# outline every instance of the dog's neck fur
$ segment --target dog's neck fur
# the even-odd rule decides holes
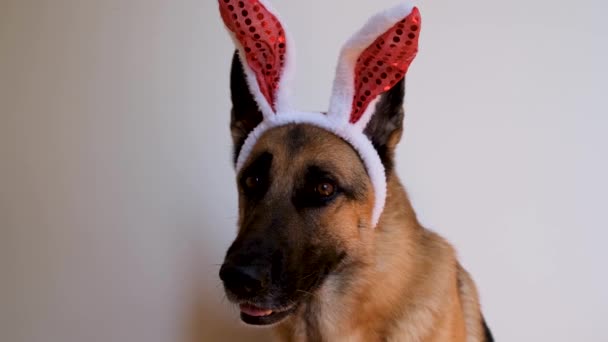
[[[470,278],[457,262],[453,248],[442,238],[422,227],[419,223],[404,189],[396,176],[392,173],[388,178],[388,195],[385,209],[379,224],[373,233],[375,242],[371,246],[375,262],[346,268],[352,274],[329,277],[315,295],[290,318],[276,327],[276,334],[284,341],[390,341],[398,339],[412,341],[482,341],[481,319],[475,288]]]

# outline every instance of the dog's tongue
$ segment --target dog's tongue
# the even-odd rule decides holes
[[[240,311],[248,316],[257,317],[267,316],[273,313],[273,311],[260,308],[247,304],[240,304]]]

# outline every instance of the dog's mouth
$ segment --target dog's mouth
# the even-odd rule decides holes
[[[296,304],[286,308],[274,309],[259,307],[252,304],[246,303],[241,303],[239,307],[241,314],[241,319],[244,323],[252,325],[257,325],[259,326],[275,324],[279,322],[287,317],[296,310]]]

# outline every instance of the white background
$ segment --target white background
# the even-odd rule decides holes
[[[236,194],[230,157],[228,72],[233,47],[220,22],[215,0],[0,0],[0,341],[12,342],[193,341],[191,334],[205,341],[265,340],[265,331],[240,327],[237,311],[224,300],[217,274],[225,250],[235,235]],[[608,37],[607,4],[601,0],[555,0],[505,1],[465,0],[422,2],[423,28],[420,53],[409,73],[405,138],[398,152],[398,169],[423,223],[451,240],[480,287],[484,313],[499,341],[608,341],[605,321],[608,316],[608,223],[606,217],[608,124],[607,85]],[[339,46],[374,12],[395,4],[396,0],[371,1],[275,0],[274,5],[282,14],[297,41],[299,58],[296,100],[302,109],[326,110]]]

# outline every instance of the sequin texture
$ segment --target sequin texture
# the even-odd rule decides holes
[[[375,40],[359,57],[355,69],[355,87],[356,91],[353,100],[350,122],[355,123],[361,118],[369,105],[377,96],[389,90],[404,77],[418,50],[418,42],[421,17],[418,9],[414,8],[408,16]]]
[[[286,57],[287,45],[284,28],[277,18],[257,0],[219,0],[220,12],[227,28],[232,32],[243,48],[247,63],[256,76],[260,90],[272,108],[276,111],[275,100]]]

